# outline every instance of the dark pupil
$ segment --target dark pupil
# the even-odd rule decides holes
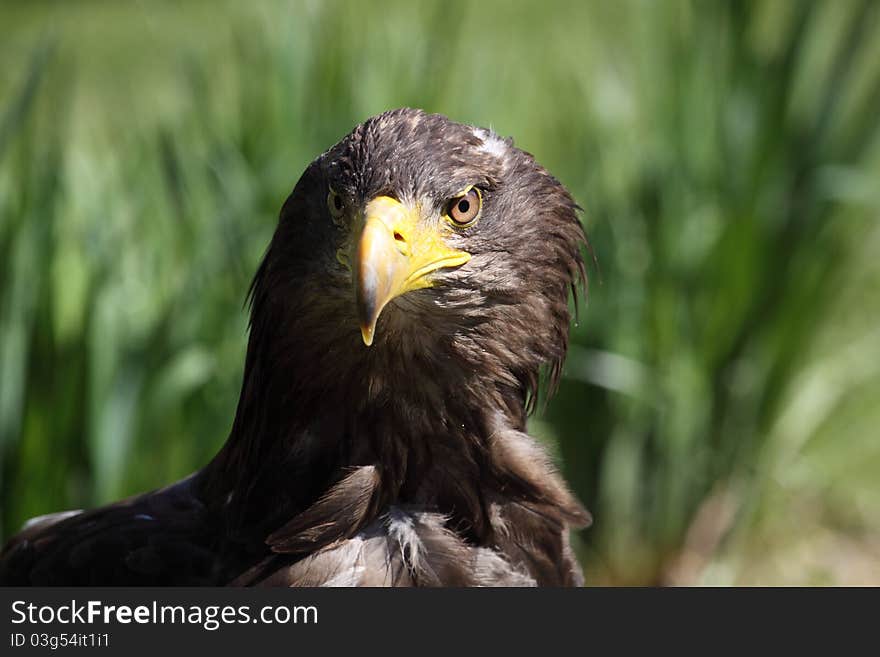
[[[469,211],[470,205],[469,201],[465,200],[462,200],[458,203],[457,208],[462,214],[465,214]]]
[[[342,204],[341,197],[337,195],[333,197],[333,202],[334,206],[337,211],[342,209]]]

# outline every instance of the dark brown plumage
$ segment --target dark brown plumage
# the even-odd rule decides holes
[[[278,227],[253,283],[251,329],[240,401],[229,440],[210,465],[178,484],[97,510],[36,519],[8,543],[0,561],[3,584],[572,585],[582,580],[568,543],[568,528],[585,526],[590,520],[525,428],[527,413],[534,405],[543,371],[553,389],[566,353],[570,317],[568,292],[585,279],[581,248],[585,242],[572,197],[532,157],[488,131],[405,108],[371,118],[310,164],[283,207]]]

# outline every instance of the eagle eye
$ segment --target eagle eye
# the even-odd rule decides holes
[[[341,196],[331,188],[328,192],[327,200],[328,210],[333,218],[338,218],[343,214],[344,204]]]
[[[479,191],[476,187],[472,187],[462,195],[454,198],[449,203],[447,213],[453,224],[459,227],[466,227],[473,224],[479,216],[482,203],[482,199]]]

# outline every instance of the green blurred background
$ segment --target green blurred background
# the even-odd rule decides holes
[[[235,410],[246,341],[245,294],[285,197],[308,162],[366,117],[395,106],[417,106],[508,134],[559,177],[578,198],[596,257],[559,395],[532,423],[597,521],[574,538],[590,584],[880,584],[880,60],[880,3],[874,1],[642,2],[14,2],[0,3],[0,524],[6,538],[28,517],[59,509],[95,505],[170,482],[205,463],[225,440]]]

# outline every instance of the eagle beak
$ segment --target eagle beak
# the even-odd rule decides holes
[[[395,199],[381,195],[370,201],[364,209],[364,225],[357,245],[355,259],[355,277],[357,309],[362,337],[366,346],[372,345],[377,320],[384,307],[393,299],[411,290],[430,287],[432,283],[426,276],[438,269],[463,265],[470,259],[470,254],[450,248],[445,244],[441,233],[443,221],[433,227],[419,221],[419,212],[408,208]]]

